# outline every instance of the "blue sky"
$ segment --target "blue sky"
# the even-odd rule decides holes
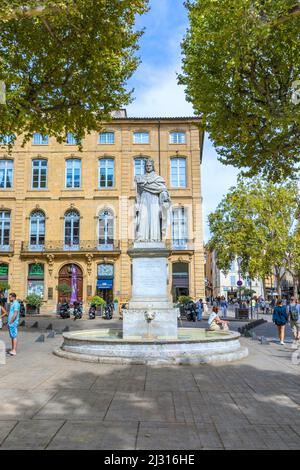
[[[150,0],[150,11],[137,19],[137,29],[145,28],[144,34],[140,41],[139,55],[142,61],[137,71],[128,83],[129,87],[135,89],[134,95],[135,101],[127,107],[128,116],[193,116],[193,109],[191,104],[186,102],[183,87],[177,85],[176,73],[180,72],[181,66],[181,51],[180,44],[188,26],[187,12],[183,4],[183,0]],[[206,134],[203,157],[202,174],[203,212],[205,231],[205,240],[209,239],[209,232],[207,224],[207,216],[217,205],[230,186],[235,185],[237,172],[235,168],[222,165],[217,159],[217,155]]]

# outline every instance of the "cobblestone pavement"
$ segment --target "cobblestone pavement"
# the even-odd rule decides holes
[[[30,328],[36,319],[27,320],[27,327],[20,328],[20,345],[17,358],[7,357],[5,365],[0,365],[0,449],[182,449],[300,449],[300,365],[293,364],[289,330],[287,334],[288,343],[281,347],[276,340],[276,330],[270,322],[256,328],[255,332],[270,339],[270,343],[265,345],[248,338],[242,338],[241,342],[249,348],[249,357],[239,362],[215,366],[128,366],[74,362],[54,356],[51,352],[63,342],[61,335],[45,339],[44,343],[35,342],[40,333],[47,334],[45,328],[51,322],[56,330],[60,330],[67,324],[71,330],[101,327],[119,327],[121,322],[98,319],[78,321],[40,318],[38,329]],[[6,330],[0,332],[0,338],[9,345],[8,334]],[[183,326],[203,327],[207,324],[203,321],[195,324],[188,323]],[[237,329],[241,322],[231,322],[231,329]]]

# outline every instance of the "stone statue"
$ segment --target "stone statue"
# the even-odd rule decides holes
[[[136,241],[156,242],[161,241],[167,236],[167,229],[170,223],[171,205],[171,201],[164,179],[155,173],[154,166],[154,161],[148,158],[145,165],[145,174],[135,178],[137,191],[136,202]]]

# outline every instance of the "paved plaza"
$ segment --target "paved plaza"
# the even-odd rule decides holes
[[[40,333],[47,335],[45,328],[52,321],[54,329],[61,330],[66,324],[72,329],[121,326],[118,321],[93,320],[74,321],[39,319],[39,328],[20,328],[20,344],[18,357],[7,357],[5,365],[0,365],[0,449],[161,449],[189,450],[214,449],[298,449],[300,445],[300,365],[293,364],[289,330],[286,345],[281,347],[275,340],[276,331],[270,322],[255,328],[256,334],[268,337],[271,343],[265,345],[248,338],[241,338],[242,345],[249,348],[249,357],[239,362],[222,365],[182,366],[153,366],[92,364],[61,359],[52,354],[53,349],[61,345],[62,335],[44,339],[44,343],[35,342]],[[1,331],[0,336],[9,345],[7,331]],[[183,326],[204,327],[205,322],[195,324],[187,323]],[[232,322],[232,329],[236,329],[241,323]],[[35,319],[27,320],[27,326],[33,325]]]

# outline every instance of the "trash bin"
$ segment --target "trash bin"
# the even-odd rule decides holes
[[[247,308],[236,308],[235,311],[235,318],[238,319],[244,319],[248,320],[249,318],[249,309]]]

